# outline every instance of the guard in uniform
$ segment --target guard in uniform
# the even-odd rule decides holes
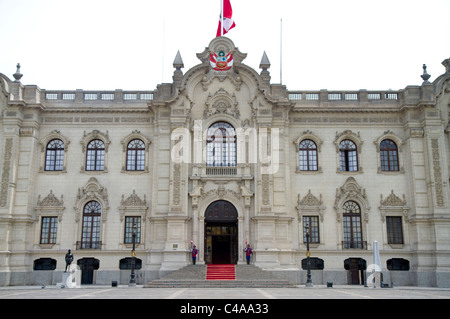
[[[247,243],[247,247],[244,250],[246,253],[247,264],[250,264],[250,260],[252,255],[252,250],[249,243],[248,245]]]

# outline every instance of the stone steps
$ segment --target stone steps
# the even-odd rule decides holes
[[[296,287],[288,281],[276,278],[269,272],[263,270],[253,265],[236,265],[236,280],[206,280],[207,266],[205,265],[189,265],[181,269],[173,272],[159,279],[150,282],[143,287],[148,288],[277,288]]]

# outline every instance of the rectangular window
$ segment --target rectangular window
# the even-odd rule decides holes
[[[58,217],[42,217],[41,229],[40,244],[55,244],[56,242],[57,226],[58,221]]]
[[[132,216],[129,216],[125,217],[125,222],[124,243],[127,244],[132,244],[133,240],[133,226],[135,223],[136,227],[136,232],[135,243],[137,244],[141,242],[141,217]]]
[[[88,150],[87,152],[86,171],[103,171],[104,169],[104,159],[105,153],[104,155],[105,150]]]
[[[81,245],[81,249],[101,249],[100,233],[101,221],[101,216],[90,216],[85,214],[83,217],[82,238]]]
[[[317,151],[315,150],[300,150],[299,153],[300,170],[303,171],[316,171],[318,170],[317,165]]]
[[[343,221],[344,239],[343,246],[345,249],[356,248],[362,249],[363,247],[361,223],[361,219],[360,216],[349,216],[343,215]]]
[[[127,171],[144,171],[145,169],[145,150],[137,150],[133,149],[127,151]]]
[[[388,238],[388,244],[402,244],[404,243],[403,238],[402,221],[402,217],[394,217],[390,216],[392,217],[386,217],[387,232]]]
[[[356,150],[352,151],[344,150],[346,151],[340,151],[340,170],[343,171],[358,171],[357,156],[357,152]]]
[[[62,171],[63,169],[64,155],[64,150],[60,150],[58,149],[56,150],[47,150],[46,155],[46,161],[45,170],[48,171]]]
[[[380,152],[381,166],[381,170],[384,171],[397,171],[399,170],[398,159],[397,151],[382,151]]]
[[[317,216],[303,216],[303,242],[306,243],[307,241],[306,234],[306,230],[305,226],[309,224],[309,232],[310,236],[309,241],[311,243],[320,243],[319,230],[319,217]]]

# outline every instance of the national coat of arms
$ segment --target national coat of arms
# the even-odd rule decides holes
[[[224,51],[219,51],[219,54],[213,53],[210,54],[210,64],[213,69],[219,71],[226,71],[230,69],[233,65],[233,54],[229,52],[226,56]]]

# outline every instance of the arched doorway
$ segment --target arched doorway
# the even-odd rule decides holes
[[[99,268],[100,262],[98,259],[90,257],[85,257],[77,260],[77,264],[80,268],[81,272],[81,284],[93,284],[94,282],[94,270],[98,270]]]
[[[238,214],[234,205],[227,201],[220,200],[212,203],[207,207],[205,214],[205,228],[204,232],[205,236],[204,251],[204,259],[206,264],[236,264],[238,260]]]

